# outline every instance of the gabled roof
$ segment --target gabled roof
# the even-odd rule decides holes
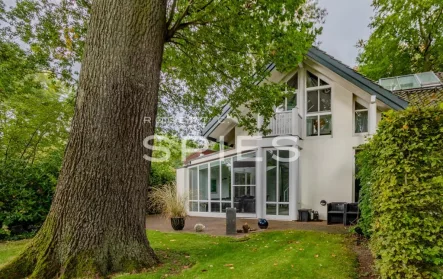
[[[404,109],[408,106],[408,102],[400,98],[392,93],[391,91],[387,90],[364,76],[356,71],[333,57],[322,51],[316,47],[312,47],[308,52],[307,56],[313,60],[329,69],[356,86],[369,93],[376,96],[380,100],[392,108],[398,110]]]
[[[426,106],[434,105],[443,102],[443,72],[439,72],[441,73],[436,73],[437,77],[441,80],[442,84],[436,86],[416,88],[412,89],[402,90],[398,90],[391,92],[398,96],[404,100],[409,102],[411,105]]]
[[[370,94],[375,96],[384,103],[396,110],[404,109],[408,106],[408,102],[370,80],[325,52],[316,47],[311,47],[307,54],[307,57],[329,69],[348,81]],[[218,117],[213,118],[202,131],[202,136],[208,137],[216,127],[218,123],[224,120],[227,116],[231,109],[227,104],[223,109],[222,114]],[[275,64],[270,64],[266,69],[266,71],[270,72],[275,68]],[[263,80],[261,80],[256,83],[258,84]]]

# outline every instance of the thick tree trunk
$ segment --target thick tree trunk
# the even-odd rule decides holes
[[[159,81],[165,34],[166,0],[94,0],[86,48],[83,60],[75,111],[69,143],[50,212],[43,226],[26,251],[0,271],[0,278],[54,278],[101,277],[114,272],[135,270],[152,266],[157,263],[157,259],[147,240],[145,229],[145,204],[147,196],[149,165],[142,157],[148,152],[143,147],[143,139],[154,133],[155,120],[144,124],[144,117],[155,119],[157,108]]]

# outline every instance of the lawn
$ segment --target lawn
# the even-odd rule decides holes
[[[0,243],[0,266],[5,263],[12,259],[12,258],[25,248],[25,246],[28,241],[26,240],[19,240],[21,241],[16,241],[6,242]]]
[[[357,257],[349,248],[345,236],[315,232],[301,231],[288,231],[257,233],[244,238],[217,237],[201,234],[177,233],[163,233],[156,231],[147,231],[151,243],[162,262],[160,266],[147,271],[142,274],[123,274],[115,277],[119,279],[135,279],[175,277],[188,278],[356,278]],[[25,241],[0,243],[0,265],[10,259],[24,247]]]

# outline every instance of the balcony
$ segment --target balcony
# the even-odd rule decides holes
[[[290,111],[278,112],[275,115],[271,120],[268,128],[271,132],[266,136],[276,136],[289,135],[301,137],[302,135],[302,131],[303,119],[300,113],[298,108],[295,108]],[[259,116],[258,123],[260,128],[263,124],[263,120],[261,116]]]

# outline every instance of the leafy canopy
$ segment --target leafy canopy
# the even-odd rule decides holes
[[[370,25],[374,31],[367,42],[360,40],[357,45],[362,51],[357,59],[359,64],[359,71],[370,78],[376,80],[380,78],[429,71],[443,71],[443,2],[440,0],[373,0],[372,5],[375,10],[375,15]]]
[[[326,11],[319,9],[315,1],[295,0],[279,0],[269,1],[245,0],[168,0],[168,8],[166,16],[167,29],[165,33],[166,44],[163,58],[162,79],[160,94],[160,116],[171,115],[176,116],[179,110],[185,115],[212,116],[218,113],[223,105],[230,104],[233,109],[232,114],[238,117],[241,125],[253,132],[256,128],[256,115],[259,111],[265,117],[265,124],[273,114],[273,106],[279,103],[284,93],[278,85],[268,84],[260,87],[255,84],[269,74],[262,70],[273,61],[281,71],[297,67],[321,30],[316,23],[322,22]],[[88,18],[93,5],[91,0],[62,1],[18,0],[16,7],[4,12],[3,17],[12,28],[10,34],[30,45],[31,50],[49,61],[54,72],[67,79],[73,81],[75,65],[81,60],[87,27]],[[242,113],[242,108],[247,108],[248,113]]]
[[[35,55],[22,50],[19,45],[0,36],[0,239],[7,238],[15,238],[17,234],[34,233],[43,222],[49,209],[69,131],[69,126],[73,111],[73,97],[72,90],[43,70],[47,66],[46,61],[40,59]]]

